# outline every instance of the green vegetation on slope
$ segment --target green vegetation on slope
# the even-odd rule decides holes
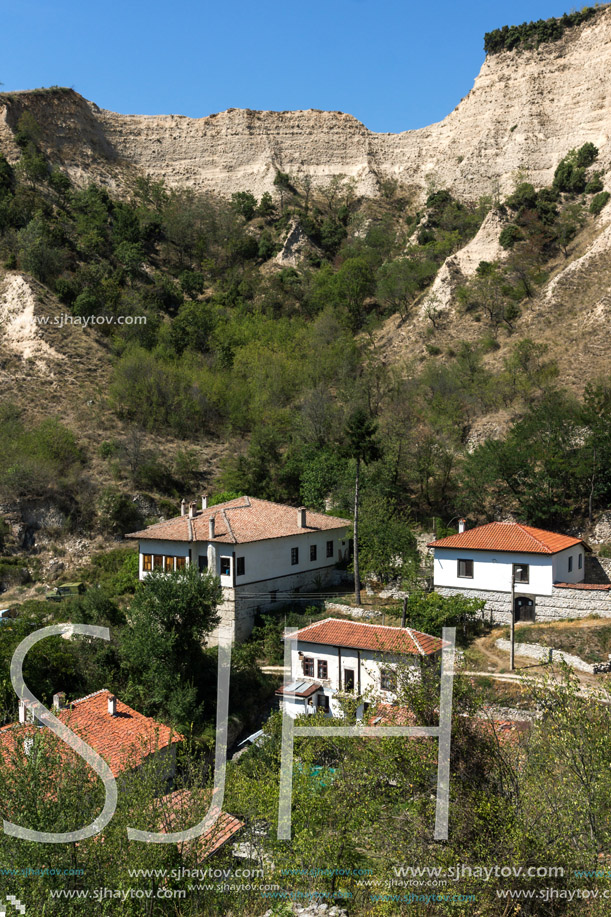
[[[525,50],[539,47],[540,44],[558,41],[564,35],[566,30],[581,25],[589,20],[599,12],[601,6],[597,5],[593,7],[585,7],[581,10],[568,13],[564,13],[562,17],[527,22],[514,26],[503,26],[485,34],[484,39],[484,49],[487,54],[494,54],[517,49]]]

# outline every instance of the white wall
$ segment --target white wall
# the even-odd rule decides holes
[[[316,532],[308,531],[301,535],[271,539],[236,545],[219,542],[167,542],[144,540],[140,541],[140,553],[179,555],[187,557],[191,548],[193,563],[197,565],[199,555],[208,555],[210,572],[220,575],[221,557],[230,557],[230,575],[220,577],[222,586],[228,587],[233,585],[233,556],[245,558],[245,575],[235,577],[235,585],[239,586],[292,574],[305,573],[321,568],[326,570],[336,565],[344,556],[348,549],[347,528]],[[295,547],[299,548],[299,563],[291,565],[291,549]],[[333,557],[326,558],[326,541],[333,541]],[[317,545],[317,557],[315,561],[310,560],[310,545]],[[140,578],[143,578],[142,559],[140,555]]]
[[[144,540],[139,541],[139,578],[142,579],[148,574],[143,570],[143,555],[146,554],[169,556],[176,556],[185,557],[188,564],[189,552],[189,547],[188,543],[172,541]]]
[[[328,682],[323,682],[327,694],[331,695],[344,684],[346,668],[354,672],[355,694],[359,689],[359,653],[360,651],[361,694],[374,694],[386,700],[393,700],[392,695],[388,692],[381,692],[380,683],[381,668],[397,665],[401,667],[408,665],[414,670],[414,674],[419,673],[420,656],[382,654],[368,650],[341,648],[341,662],[337,648],[300,640],[292,641],[291,660],[291,677],[295,679],[304,678],[300,651],[305,657],[314,658],[314,681],[322,681],[318,676],[317,660],[327,660],[328,672]],[[341,681],[338,675],[341,664]]]
[[[529,583],[515,583],[516,594],[551,595],[554,578],[553,571],[553,555],[468,550],[452,548],[434,548],[434,586],[506,592],[511,592],[512,564],[529,564]],[[473,578],[457,577],[458,559],[473,559]]]
[[[553,576],[554,582],[578,583],[584,581],[585,571],[585,549],[581,544],[565,550],[553,556]],[[573,568],[572,572],[568,572],[568,558],[573,557]],[[580,554],[582,566],[579,570],[579,558]]]

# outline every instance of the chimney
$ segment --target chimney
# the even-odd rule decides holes
[[[64,709],[66,706],[66,696],[64,692],[58,692],[53,695],[53,708],[60,710]]]
[[[197,503],[193,502],[189,504],[189,518],[193,519],[196,515],[196,504]]]
[[[208,495],[206,494],[201,496],[201,506],[202,510],[206,510],[208,507]]]
[[[25,724],[27,720],[26,702],[22,697],[19,702],[19,724]]]
[[[297,512],[298,516],[297,523],[299,528],[306,528],[306,507],[300,507]]]
[[[186,514],[186,502],[183,498],[180,505],[181,509],[181,516],[185,516]]]
[[[209,540],[213,540],[215,537],[215,516],[211,516],[209,520]]]
[[[458,520],[458,532],[459,534],[465,532],[466,526],[466,519],[462,518]]]
[[[109,695],[108,700],[108,714],[113,717],[116,716],[117,710],[117,698],[113,695]]]

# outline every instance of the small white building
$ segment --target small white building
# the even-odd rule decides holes
[[[292,718],[305,713],[314,713],[321,709],[329,716],[341,716],[342,712],[336,696],[340,692],[352,694],[360,701],[356,716],[361,716],[368,704],[375,700],[390,704],[396,699],[398,668],[404,676],[406,663],[414,677],[419,677],[421,665],[437,659],[442,647],[442,640],[409,628],[401,628],[329,618],[301,629],[291,636],[291,664],[290,681],[276,692],[284,709]]]
[[[590,614],[594,611],[611,615],[610,585],[585,583],[585,557],[590,548],[582,539],[555,533],[517,523],[495,522],[467,530],[462,519],[458,533],[429,543],[428,547],[434,551],[434,590],[443,595],[459,594],[484,600],[492,620],[504,622],[510,621],[512,594],[516,621],[551,620]]]
[[[142,581],[152,570],[173,571],[194,563],[202,573],[210,572],[220,577],[224,600],[218,610],[222,622],[209,642],[214,643],[220,629],[230,632],[237,641],[244,640],[252,631],[256,611],[297,598],[300,593],[336,585],[342,577],[337,565],[349,558],[350,544],[347,535],[349,520],[245,496],[210,507],[203,496],[200,509],[193,503],[187,508],[183,500],[180,516],[125,536],[139,540],[139,576]]]

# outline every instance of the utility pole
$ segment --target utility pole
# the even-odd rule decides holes
[[[403,599],[402,618],[401,623],[401,627],[404,628],[406,627],[407,603],[407,597],[404,597]]]
[[[510,671],[514,671],[515,667],[515,585],[515,569],[512,563],[511,584],[511,613],[510,636]]]

